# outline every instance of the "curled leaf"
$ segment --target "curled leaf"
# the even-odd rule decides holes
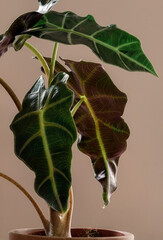
[[[14,47],[15,51],[19,51],[24,45],[26,41],[30,38],[31,38],[31,36],[27,34],[23,34],[25,35],[16,36],[14,41],[12,45]]]
[[[0,36],[0,57],[5,53],[15,40],[15,37],[23,32],[27,30],[33,26],[41,19],[43,15],[39,13],[35,12],[28,12],[18,17],[12,24],[6,32],[5,34]],[[22,46],[22,40],[26,41],[27,39],[27,35],[23,36],[21,36],[21,47],[20,46],[20,41],[19,44],[19,48],[21,48]],[[28,39],[30,36],[31,35],[28,35]]]

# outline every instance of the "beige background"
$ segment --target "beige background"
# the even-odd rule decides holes
[[[162,171],[163,163],[163,107],[163,59],[162,55],[163,51],[162,43],[163,38],[162,17],[163,4],[162,0],[149,1],[147,0],[118,0],[61,0],[54,8],[58,11],[63,11],[70,10],[82,16],[89,14],[93,15],[99,24],[104,26],[110,24],[115,23],[121,28],[135,35],[141,40],[144,51],[152,62],[160,78],[158,78],[146,73],[131,73],[110,65],[103,64],[106,69],[117,86],[128,95],[128,102],[124,116],[131,130],[131,136],[128,142],[128,149],[125,154],[121,157],[118,179],[118,189],[112,198],[109,206],[104,210],[101,196],[102,190],[100,185],[94,180],[90,162],[87,157],[74,148],[73,169],[73,183],[74,187],[75,203],[73,219],[73,226],[84,227],[94,227],[118,229],[133,232],[138,240],[161,240],[163,233],[162,222],[163,224],[163,194],[162,189],[163,175]],[[48,210],[45,203],[36,196],[33,190],[33,184],[34,174],[24,166],[22,162],[16,159],[13,152],[13,136],[8,127],[17,111],[14,105],[2,87],[0,87],[0,170],[10,175],[22,184],[38,201],[44,212],[48,217]],[[7,233],[10,229],[26,227],[36,227],[41,226],[40,221],[32,206],[20,192],[4,180],[0,178],[0,239],[7,240]],[[16,53],[11,49],[0,61],[0,76],[6,80],[14,89],[22,101],[23,96],[40,75],[39,64],[35,61],[31,59],[31,53],[25,48],[20,52]],[[8,0],[10,1],[0,0],[0,31],[2,34],[16,17],[25,12],[37,9],[37,0]],[[71,46],[60,45],[59,50],[59,56],[76,60],[82,59],[91,61],[100,62],[98,58],[87,48],[83,46]],[[38,48],[42,51],[44,55],[50,56],[53,43],[32,39],[34,45],[38,44]]]

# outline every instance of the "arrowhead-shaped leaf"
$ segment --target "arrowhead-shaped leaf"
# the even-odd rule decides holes
[[[123,113],[127,99],[126,95],[120,91],[119,91],[101,65],[99,64],[84,62],[76,62],[68,60],[64,60],[67,65],[71,70],[68,84],[75,94],[75,105],[82,98],[84,101],[75,114],[74,118],[80,137],[79,136],[78,146],[80,150],[91,158],[92,163],[95,174],[95,178],[103,185],[103,197],[105,205],[107,205],[111,195],[116,188],[118,162],[121,155],[126,150],[126,141],[129,136],[129,128],[121,117]],[[63,70],[66,71],[63,66],[57,63],[56,68],[57,71]]]
[[[66,83],[68,75],[64,73],[59,73],[54,79],[51,85],[48,89],[45,89],[43,78],[41,76],[32,88],[26,95],[23,102],[22,110],[16,116],[11,124],[11,128],[15,136],[15,153],[28,167],[34,171],[36,176],[35,183],[35,189],[38,194],[45,199],[52,208],[62,213],[66,211],[69,193],[69,189],[71,185],[71,173],[70,173],[72,153],[71,148],[76,138],[76,129],[71,114],[70,110],[73,100],[73,92],[67,88]]]
[[[38,0],[39,4],[39,7],[38,12],[42,13],[43,14],[47,13],[59,0]]]
[[[83,44],[91,48],[94,53],[102,60],[107,63],[115,65],[130,71],[142,71],[149,72],[156,75],[155,71],[152,65],[148,59],[144,54],[141,48],[140,42],[137,38],[122,30],[117,28],[114,24],[106,27],[102,27],[97,24],[94,19],[93,16],[89,15],[86,17],[81,17],[71,12],[60,13],[52,11],[46,14],[45,14],[43,18],[30,30],[27,33],[35,36],[41,38],[59,42],[67,44]]]
[[[28,12],[30,13],[26,13],[18,17],[12,24],[6,32],[5,34],[0,36],[0,57],[5,53],[12,44],[14,41],[16,36],[17,36],[19,40],[19,35],[23,32],[27,30],[33,26],[41,19],[43,15],[37,12]],[[24,42],[22,42],[26,40],[31,36],[24,35],[26,36],[21,36],[21,43],[20,41],[15,45],[19,45],[19,48],[18,46],[15,48],[19,49],[23,46]]]

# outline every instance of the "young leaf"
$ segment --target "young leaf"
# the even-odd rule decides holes
[[[93,16],[89,15],[86,17],[81,17],[71,12],[60,13],[52,11],[44,15],[44,16],[33,28],[26,33],[33,35],[37,37],[50,40],[67,44],[83,44],[91,48],[94,53],[102,60],[107,63],[115,65],[130,71],[142,71],[149,72],[156,75],[155,71],[152,65],[148,59],[144,54],[141,48],[140,42],[137,38],[122,30],[117,28],[114,24],[106,27],[102,27],[97,24],[94,19]]]
[[[30,13],[26,13],[18,17],[12,24],[6,32],[5,34],[1,35],[0,36],[0,57],[5,53],[15,40],[16,35],[17,37],[18,44],[15,43],[17,49],[19,49],[21,48],[23,43],[31,36],[27,35],[23,36],[17,36],[19,35],[23,32],[27,30],[33,26],[41,19],[43,15],[39,13],[35,12],[28,12]],[[21,43],[20,41],[19,37],[20,39],[21,37]]]
[[[39,4],[39,7],[38,12],[44,14],[48,12],[53,6],[54,5],[60,0],[38,0]]]
[[[15,153],[28,167],[34,171],[36,175],[35,184],[35,189],[38,194],[46,200],[50,207],[61,213],[65,212],[67,208],[67,204],[69,193],[69,189],[71,185],[71,173],[70,173],[72,153],[71,149],[72,145],[76,139],[76,130],[70,111],[73,100],[73,92],[67,88],[66,83],[68,75],[64,73],[59,73],[54,79],[49,88],[45,89],[43,77],[40,77],[31,89],[26,95],[23,102],[22,109],[15,117],[11,125],[11,129],[15,136]]]
[[[129,128],[121,117],[123,113],[127,99],[126,95],[120,91],[118,89],[113,83],[108,75],[100,64],[91,63],[80,61],[82,62],[76,62],[68,60],[64,60],[66,64],[71,70],[70,77],[68,81],[68,84],[75,94],[75,105],[80,99],[84,99],[84,101],[75,114],[74,118],[80,137],[79,136],[78,146],[80,150],[91,158],[92,163],[95,174],[95,178],[103,185],[103,197],[105,205],[107,205],[111,195],[116,188],[118,162],[121,155],[126,150],[126,141],[129,136]],[[57,71],[63,70],[65,71],[63,66],[57,63],[56,68]]]

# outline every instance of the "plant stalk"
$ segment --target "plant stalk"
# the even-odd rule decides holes
[[[84,101],[84,97],[81,96],[81,98],[74,107],[71,112],[72,116],[74,116],[76,112]]]
[[[54,46],[52,57],[51,59],[50,70],[48,82],[48,85],[49,87],[53,79],[55,67],[56,60],[58,49],[59,44],[57,41]]]
[[[27,42],[26,41],[24,45],[33,52],[38,59],[41,63],[44,69],[45,73],[48,79],[49,77],[50,71],[48,65],[46,61],[40,52],[33,46]]]
[[[72,219],[73,205],[73,194],[72,187],[70,188],[69,201],[69,208],[64,214],[60,214],[60,213],[56,211],[51,208],[50,209],[50,229],[49,234],[50,236],[65,237],[71,237],[71,223]]]
[[[14,102],[18,110],[19,111],[20,111],[22,107],[20,102],[18,98],[14,92],[8,84],[1,78],[0,79],[0,83],[4,88],[10,96]]]
[[[11,183],[15,186],[22,192],[24,193],[24,194],[29,200],[30,201],[37,212],[41,220],[45,230],[46,234],[48,234],[49,230],[49,221],[46,219],[38,205],[29,193],[18,183],[13,179],[6,175],[0,172],[0,177],[4,178],[5,179]]]

